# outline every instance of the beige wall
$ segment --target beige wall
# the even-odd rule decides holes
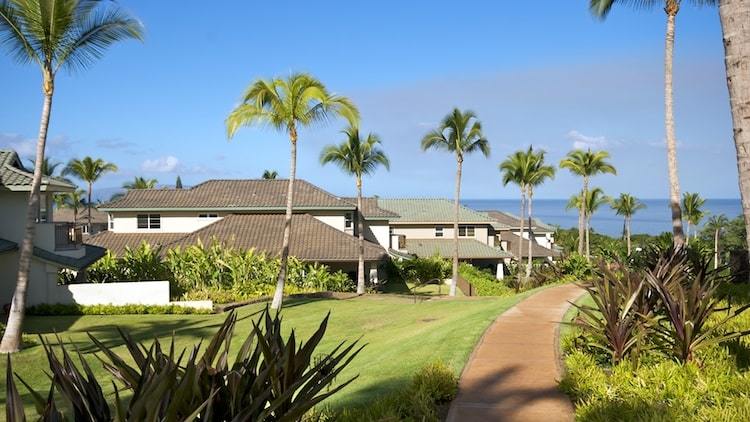
[[[0,237],[14,242],[19,243],[23,237],[24,227],[24,223],[26,218],[27,198],[28,192],[20,192],[0,191],[0,214],[3,218],[0,218]]]
[[[443,238],[452,239],[454,235],[453,224],[396,224],[392,226],[393,230],[393,234],[399,235],[403,235],[408,239],[435,239],[435,227],[443,227]],[[475,230],[474,236],[472,238],[484,243],[491,245],[495,242],[490,233],[491,228],[487,225],[473,225]]]

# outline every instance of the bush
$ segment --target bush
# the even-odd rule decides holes
[[[135,249],[126,248],[122,257],[118,258],[108,251],[106,255],[88,268],[87,273],[87,281],[95,283],[100,283],[124,281],[137,281],[170,280],[171,275],[168,269],[161,260],[161,248],[153,248],[144,241]]]
[[[86,315],[128,315],[132,314],[136,315],[143,314],[209,314],[214,312],[209,309],[203,309],[180,306],[172,304],[168,305],[142,305],[138,304],[120,305],[90,305],[68,304],[40,304],[26,308],[26,315],[45,316]]]
[[[515,293],[512,288],[503,283],[501,280],[497,280],[493,274],[478,269],[470,264],[464,263],[459,264],[459,274],[474,287],[479,296],[507,296]]]
[[[444,279],[450,277],[452,265],[449,261],[437,255],[427,258],[415,258],[394,263],[395,264],[401,278],[406,281],[419,285],[438,282],[442,283]]]

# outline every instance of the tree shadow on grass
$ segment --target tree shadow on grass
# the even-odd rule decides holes
[[[750,345],[747,344],[747,340],[743,341],[740,337],[723,343],[724,346],[726,346],[728,351],[734,358],[738,369],[743,371],[750,368]]]

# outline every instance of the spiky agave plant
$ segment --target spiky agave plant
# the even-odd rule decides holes
[[[101,386],[79,350],[75,352],[80,362],[80,370],[59,336],[55,345],[41,339],[49,361],[52,385],[46,398],[37,393],[19,377],[33,398],[41,421],[57,421],[66,418],[61,408],[72,409],[74,420],[127,421],[158,420],[162,421],[267,420],[298,420],[313,407],[351,383],[356,376],[334,386],[335,379],[363,348],[357,341],[347,344],[343,341],[329,353],[314,356],[315,350],[324,336],[329,316],[325,317],[316,331],[306,342],[298,342],[293,329],[287,340],[282,334],[281,319],[278,313],[272,317],[266,308],[253,324],[249,333],[231,363],[229,352],[237,319],[235,314],[230,314],[202,352],[200,343],[189,352],[175,350],[174,338],[166,350],[157,339],[149,346],[136,342],[126,331],[118,330],[129,355],[125,359],[93,336],[89,336],[100,353],[97,357],[116,381],[113,408],[102,392]],[[7,387],[6,416],[9,421],[25,420],[23,404],[14,382],[10,360],[5,382]],[[62,396],[67,406],[56,407],[55,391]],[[121,394],[125,389],[132,393],[128,399]],[[52,348],[61,350],[62,359]]]

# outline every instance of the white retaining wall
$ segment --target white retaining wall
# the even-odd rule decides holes
[[[89,283],[62,285],[57,286],[59,290],[57,297],[49,298],[48,303],[76,303],[82,305],[97,305],[102,304],[123,305],[130,304],[153,305],[170,305],[170,287],[168,281],[142,281],[140,282]]]

